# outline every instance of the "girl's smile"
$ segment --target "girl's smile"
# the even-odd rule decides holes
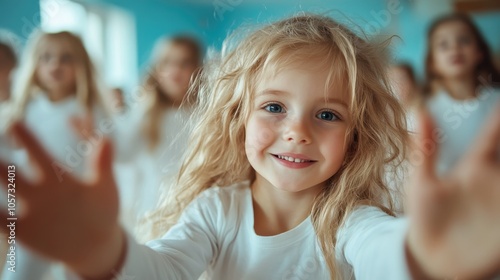
[[[308,167],[312,165],[317,161],[310,159],[306,156],[301,154],[283,153],[279,153],[281,154],[270,154],[275,157],[277,161],[287,167],[299,169]]]

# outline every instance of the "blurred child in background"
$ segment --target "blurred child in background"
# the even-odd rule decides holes
[[[167,189],[160,187],[163,179],[172,179],[178,172],[187,141],[188,132],[185,121],[190,117],[192,102],[195,96],[195,91],[187,97],[190,81],[196,74],[201,65],[202,57],[201,47],[195,39],[185,36],[175,36],[177,37],[159,39],[152,53],[151,63],[141,88],[144,99],[136,111],[130,113],[130,117],[124,119],[119,145],[120,145],[118,159],[129,164],[116,163],[116,167],[118,184],[121,189],[125,222],[131,226],[135,225],[137,219],[156,206],[160,193],[165,193]],[[130,108],[135,108],[133,103]]]
[[[415,77],[413,69],[411,65],[407,63],[399,63],[392,65],[389,71],[389,77],[391,84],[391,86],[399,98],[404,107],[411,107],[418,99],[420,94],[418,84]]]
[[[499,72],[495,67],[488,47],[480,32],[468,16],[460,14],[451,14],[437,19],[431,26],[428,33],[428,50],[426,60],[426,82],[425,91],[427,106],[432,114],[438,126],[435,137],[437,141],[441,143],[440,154],[437,166],[439,173],[445,173],[460,157],[477,135],[485,120],[495,106],[496,101],[500,99],[500,91],[498,87],[500,80]]]
[[[415,110],[414,110],[417,105],[419,99],[421,99],[421,93],[415,77],[413,69],[411,65],[407,63],[398,63],[391,66],[389,70],[388,76],[391,87],[397,96],[406,112],[408,129],[411,133],[416,131],[415,114]]]
[[[14,119],[22,119],[38,138],[50,154],[59,161],[59,164],[52,163],[52,168],[58,175],[60,180],[64,180],[67,174],[79,177],[84,177],[85,159],[95,147],[95,143],[106,131],[92,131],[93,127],[100,129],[98,123],[106,117],[106,111],[102,104],[94,69],[89,56],[80,38],[72,33],[64,31],[56,33],[39,32],[33,35],[27,47],[25,56],[20,69],[13,98],[14,106],[12,113]],[[4,270],[1,278],[5,280],[24,279],[43,279],[43,275],[49,272],[50,264],[18,246],[17,251],[18,260],[16,273]],[[80,117],[95,124],[79,132],[87,137],[94,137],[93,141],[79,138],[75,133],[71,133],[76,127],[71,127],[71,120],[75,117]],[[23,151],[18,151],[12,159],[18,167],[28,173],[32,173],[29,167],[29,159]]]

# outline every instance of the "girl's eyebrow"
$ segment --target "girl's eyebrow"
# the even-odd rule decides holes
[[[347,108],[347,104],[345,102],[338,98],[333,98],[327,97],[329,98],[319,98],[318,101],[324,101],[326,103],[338,104],[346,108]]]
[[[278,95],[276,96],[283,95],[289,95],[289,93],[285,91],[279,90],[270,89],[266,89],[261,91],[258,93],[258,96],[267,95]]]
[[[265,89],[265,90],[259,92],[258,97],[261,96],[269,95],[280,96],[284,95],[287,96],[289,95],[289,92],[280,90],[269,89]],[[348,107],[346,103],[340,99],[338,98],[334,98],[330,97],[324,98],[323,97],[318,99],[318,102],[322,102],[334,104],[338,104],[346,108]]]

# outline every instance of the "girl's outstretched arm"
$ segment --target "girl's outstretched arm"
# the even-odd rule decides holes
[[[11,128],[11,134],[25,147],[38,174],[37,179],[33,181],[29,180],[22,175],[22,170],[16,170],[15,187],[11,186],[7,189],[7,165],[0,163],[2,185],[10,195],[12,195],[25,206],[23,213],[18,214],[16,238],[27,247],[50,259],[63,262],[72,270],[86,277],[98,277],[108,274],[117,263],[125,248],[124,235],[118,223],[118,198],[117,189],[112,174],[112,148],[109,140],[103,140],[98,145],[93,164],[95,173],[92,180],[88,182],[83,182],[72,176],[70,170],[65,173],[61,171],[61,165],[57,164],[22,123],[15,123]],[[8,213],[3,212],[0,217],[3,221],[7,221]],[[1,227],[1,231],[7,231],[8,227]]]
[[[417,274],[424,273],[432,277],[457,277],[461,279],[483,279],[500,272],[500,124],[500,106],[495,111],[474,144],[450,173],[441,178],[435,174],[435,161],[439,146],[433,138],[434,126],[428,114],[422,112],[420,136],[413,153],[422,155],[421,162],[413,162],[413,176],[409,191],[408,208],[410,225],[407,241],[409,260],[413,260],[413,272]]]
[[[103,139],[98,145],[93,162],[94,177],[89,182],[82,181],[65,172],[62,177],[59,165],[50,157],[37,140],[21,123],[15,123],[10,131],[26,149],[39,175],[37,181],[29,181],[20,174],[22,170],[16,173],[14,194],[4,182],[8,182],[7,172],[0,172],[1,185],[18,200],[22,200],[27,209],[21,214],[16,222],[20,228],[16,233],[16,239],[32,250],[47,258],[64,263],[70,270],[85,279],[112,279],[124,275],[130,275],[136,279],[197,279],[206,268],[216,253],[217,243],[216,232],[220,227],[214,222],[220,220],[217,215],[223,212],[218,199],[210,199],[208,204],[206,197],[201,196],[186,208],[178,224],[161,239],[150,243],[148,247],[138,244],[129,236],[125,234],[118,222],[119,203],[116,185],[112,173],[112,146],[109,140]],[[0,218],[7,222],[8,213],[1,213]],[[8,166],[0,162],[0,169],[6,171]],[[1,227],[2,231],[7,232],[8,227]],[[70,278],[72,273],[67,273]]]

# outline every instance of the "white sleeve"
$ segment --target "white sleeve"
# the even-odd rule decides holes
[[[345,224],[340,230],[337,236],[337,248],[342,252],[346,262],[352,266],[354,272],[355,278],[359,280],[370,279],[377,279],[396,280],[411,279],[410,273],[407,263],[405,252],[405,240],[408,227],[408,223],[407,219],[399,218],[395,218],[386,214],[378,208],[364,206],[355,210],[348,218]]]
[[[124,265],[116,278],[121,279],[169,280],[178,279],[187,280],[191,279],[196,280],[206,269],[218,251],[216,230],[221,220],[219,216],[221,212],[217,211],[223,207],[213,198],[208,199],[202,194],[185,210],[178,223],[173,227],[160,239],[149,242],[145,245],[140,245],[128,234],[127,239],[127,254]],[[70,272],[67,271],[66,279],[80,279]]]

